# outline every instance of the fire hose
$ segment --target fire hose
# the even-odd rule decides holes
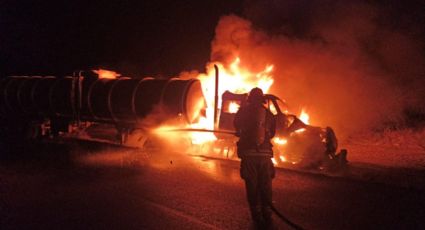
[[[283,221],[288,225],[294,229],[297,230],[302,230],[305,228],[303,228],[290,220],[286,217],[273,206],[273,204],[269,203],[269,205],[273,212]]]
[[[290,220],[286,217],[280,212],[276,209],[272,203],[270,203],[268,204],[273,212],[284,222],[291,227],[296,230],[302,230],[305,229]],[[218,133],[231,134],[235,135],[237,133],[233,131],[221,130],[215,130],[199,129],[189,128],[185,128],[183,129],[173,129],[169,131],[182,131],[201,132],[211,132]]]

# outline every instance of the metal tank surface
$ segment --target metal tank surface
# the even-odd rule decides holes
[[[74,79],[71,77],[58,78],[49,76],[47,77],[37,77],[39,76],[29,77],[21,76],[19,77],[8,77],[2,80],[0,84],[0,106],[1,116],[7,118],[21,118],[32,119],[53,116],[64,116],[73,117],[75,110],[75,102],[73,87]]]
[[[179,79],[155,79],[151,78],[137,79],[131,78],[103,79],[82,75],[74,77],[56,77],[20,76],[6,77],[0,81],[0,116],[9,119],[31,120],[54,119],[64,119],[68,121],[86,121],[115,124],[135,128],[140,128],[145,125],[144,121],[149,115],[155,123],[160,123],[170,119],[180,119],[187,123],[195,122],[205,108],[205,103],[200,82],[196,79],[183,80]]]
[[[155,116],[158,122],[179,117],[183,118],[185,122],[192,123],[197,120],[200,113],[197,111],[204,109],[205,104],[200,82],[196,79],[184,80],[175,79],[163,80],[149,78],[141,79],[136,79],[123,78],[119,79],[99,79],[86,86],[87,90],[83,90],[81,116],[83,120],[104,121],[104,122],[115,123],[133,124],[137,126],[143,126],[143,120],[149,115]]]

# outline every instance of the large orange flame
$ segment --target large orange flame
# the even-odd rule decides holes
[[[182,128],[202,129],[214,130],[214,107],[215,85],[215,70],[214,65],[217,65],[219,70],[219,79],[218,94],[219,98],[218,105],[218,109],[221,109],[221,96],[225,91],[229,91],[233,93],[248,93],[252,88],[257,87],[262,89],[264,93],[267,93],[274,82],[272,74],[274,66],[270,64],[264,67],[263,71],[255,72],[250,71],[249,68],[242,66],[240,58],[238,56],[227,68],[220,62],[208,63],[206,73],[199,74],[197,77],[201,82],[203,93],[205,97],[207,105],[205,117],[201,117],[198,123],[190,124],[187,127]],[[209,142],[216,141],[217,137],[213,133],[203,132],[188,132],[186,135],[190,138],[193,144],[202,144]],[[240,105],[232,101],[228,106],[228,108],[222,108],[230,113],[236,113]],[[300,115],[300,118],[304,123],[309,124],[309,116],[303,108]],[[273,140],[276,145],[286,145],[287,140],[283,138],[277,137]],[[158,132],[164,131],[175,128],[181,128],[183,127],[165,127],[163,126],[156,130]],[[302,132],[305,130],[301,129],[296,132]]]
[[[197,78],[201,81],[204,95],[207,101],[207,106],[212,108],[214,103],[215,75],[214,64],[218,65],[219,71],[219,97],[227,90],[233,93],[245,93],[249,92],[252,88],[257,87],[261,88],[265,93],[269,90],[274,81],[271,73],[274,67],[273,65],[268,65],[261,71],[257,73],[253,73],[247,68],[241,67],[241,61],[238,56],[229,66],[229,68],[225,68],[223,64],[218,62],[214,63],[210,63],[207,67],[207,74],[200,74]],[[221,104],[221,97],[219,101],[219,107]]]
[[[201,82],[203,91],[207,104],[206,116],[198,123],[191,125],[191,128],[197,128],[214,129],[214,116],[215,76],[214,64],[218,66],[219,70],[219,78],[218,93],[219,95],[218,108],[221,109],[221,96],[225,91],[229,91],[233,93],[248,93],[252,88],[257,87],[261,88],[266,93],[270,88],[274,81],[271,74],[273,70],[273,65],[268,65],[261,71],[257,73],[253,73],[247,68],[242,67],[240,58],[238,56],[229,66],[229,68],[225,68],[223,64],[218,62],[210,63],[207,67],[207,73],[198,75],[197,77]],[[216,140],[214,134],[210,133],[196,133],[191,136],[194,136],[195,142],[201,144],[210,141]],[[229,108],[225,108],[231,113],[236,113],[239,108],[239,105],[235,103],[230,103]]]
[[[241,66],[241,61],[238,56],[227,68],[220,62],[208,63],[206,73],[199,74],[197,77],[201,82],[203,93],[206,100],[206,116],[200,118],[199,122],[194,124],[190,124],[185,128],[214,130],[214,108],[215,86],[215,70],[214,65],[217,65],[219,72],[219,78],[218,93],[219,99],[218,104],[218,108],[221,109],[221,96],[225,91],[229,91],[233,93],[246,93],[255,87],[260,87],[266,94],[273,83],[273,78],[271,74],[273,70],[273,65],[268,65],[261,71],[256,73],[251,71],[247,68]],[[188,136],[191,140],[193,144],[201,144],[217,140],[216,136],[212,133],[204,132],[189,132]],[[230,103],[228,108],[224,108],[230,113],[236,113],[239,108],[238,103]],[[173,129],[173,127],[160,127],[154,132],[158,134],[169,129]],[[174,127],[175,128],[183,128],[181,127]]]

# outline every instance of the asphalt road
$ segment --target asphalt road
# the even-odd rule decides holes
[[[0,229],[251,229],[243,182],[239,177],[239,162],[209,159],[173,152],[173,150],[152,150],[144,152],[85,144],[48,145],[22,146],[20,150],[12,150],[3,151],[0,163]],[[275,206],[290,219],[306,229],[425,229],[425,198],[424,191],[361,181],[278,169],[273,185]],[[275,217],[276,229],[292,229]]]

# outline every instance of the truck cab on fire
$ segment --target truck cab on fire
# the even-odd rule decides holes
[[[288,106],[285,101],[274,95],[270,94],[264,94],[265,106],[272,112],[276,119],[276,135],[273,141],[275,157],[273,162],[290,165],[296,165],[302,167],[315,167],[335,162],[340,163],[346,163],[346,150],[342,160],[336,161],[337,140],[333,130],[329,127],[323,128],[313,126],[306,124],[296,116],[288,113]],[[238,109],[246,103],[248,94],[237,94],[227,91],[222,94],[222,101],[219,121],[218,126],[219,130],[234,131],[233,120]],[[219,147],[232,145],[236,142],[237,138],[224,134],[217,134],[218,139],[217,144]]]

